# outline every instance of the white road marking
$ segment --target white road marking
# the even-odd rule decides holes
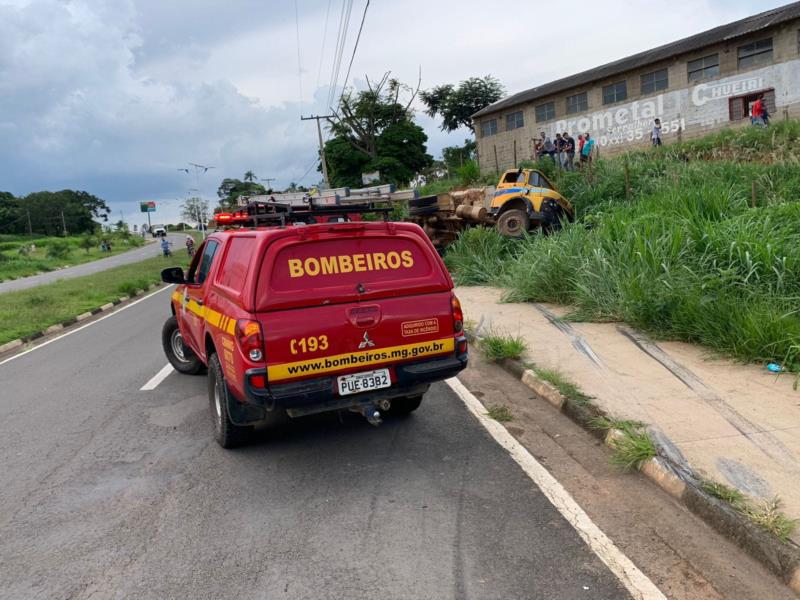
[[[114,316],[131,307],[159,293],[172,288],[173,286],[169,285],[147,295],[103,316],[98,319],[71,330],[17,354],[6,359],[0,362],[0,365],[2,365],[61,339],[98,323],[110,317]]]
[[[666,600],[666,596],[657,588],[653,582],[632,563],[597,526],[564,488],[501,424],[486,415],[486,409],[474,395],[455,377],[445,381],[465,404],[469,410],[500,445],[506,449],[512,457],[539,488],[557,510],[573,527],[588,546],[622,583],[636,600]]]
[[[175,370],[172,365],[168,363],[155,375],[146,383],[140,388],[140,391],[146,391],[153,390],[165,379]]]

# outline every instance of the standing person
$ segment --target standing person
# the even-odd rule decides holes
[[[565,140],[562,138],[561,133],[556,133],[555,139],[554,143],[556,152],[557,160],[556,165],[563,168],[563,164],[565,159]]]
[[[752,117],[751,121],[753,125],[760,127],[766,126],[764,118],[765,109],[763,99],[763,94],[760,94],[752,106],[752,111],[751,113]]]
[[[195,243],[193,238],[191,235],[187,235],[185,240],[186,250],[187,248],[187,253],[190,257],[194,255],[194,243]]]
[[[576,147],[574,138],[570,136],[568,132],[564,132],[562,137],[565,141],[566,160],[564,166],[566,170],[570,171],[574,170],[574,163],[575,153]]]
[[[654,125],[651,134],[651,141],[653,147],[662,146],[661,131],[662,126],[659,118],[655,118]]]
[[[582,148],[581,153],[580,159],[581,163],[589,163],[592,159],[592,153],[595,145],[595,141],[587,131],[584,138],[584,143]]]
[[[556,150],[555,146],[549,137],[544,136],[544,141],[542,146],[543,150],[543,154],[550,156],[551,160],[555,161],[555,154]]]
[[[164,257],[168,257],[171,256],[170,243],[167,238],[168,237],[164,236],[161,241],[161,246],[162,252]]]
[[[538,160],[542,157],[543,153],[543,146],[545,137],[545,133],[541,131],[540,137],[533,140],[533,159]]]

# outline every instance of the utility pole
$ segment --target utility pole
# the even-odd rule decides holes
[[[61,212],[62,222],[64,233],[64,237],[67,237],[67,231],[64,214],[63,209]]]
[[[266,181],[267,183],[267,188],[272,190],[271,183],[269,182],[277,180],[276,179],[276,178],[260,178],[261,181]]]
[[[32,227],[31,222],[30,213],[29,209],[26,208],[27,219],[28,227],[28,233],[31,238],[32,236]]]
[[[330,186],[327,165],[324,147],[321,130],[320,119],[325,119],[332,118],[336,115],[328,115],[316,116],[312,115],[308,117],[301,116],[301,120],[316,120],[317,124],[320,153],[323,175],[324,184],[328,189]]]
[[[214,166],[208,166],[195,163],[191,162],[187,162],[194,170],[195,179],[198,196],[198,200],[200,200],[199,181],[200,170],[205,173],[210,169],[214,169]],[[199,222],[200,229],[202,233],[203,240],[207,239],[206,238],[206,228],[205,230],[206,222]],[[189,173],[188,169],[182,168],[181,170]]]

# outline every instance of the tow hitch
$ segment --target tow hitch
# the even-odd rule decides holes
[[[368,423],[376,427],[382,424],[381,410],[385,412],[389,410],[391,403],[389,399],[384,399],[377,402],[365,404],[352,408],[353,412],[358,412],[366,419]]]

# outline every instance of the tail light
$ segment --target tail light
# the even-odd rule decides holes
[[[263,347],[264,345],[260,322],[247,319],[241,319],[237,321],[236,330],[236,339],[243,353],[253,362],[257,362],[263,360]]]
[[[214,216],[214,220],[218,223],[226,223],[231,221],[233,217],[234,216],[230,213],[219,213]]]
[[[454,293],[451,297],[451,306],[454,325],[454,331],[457,335],[463,332],[463,311],[460,302]]]

